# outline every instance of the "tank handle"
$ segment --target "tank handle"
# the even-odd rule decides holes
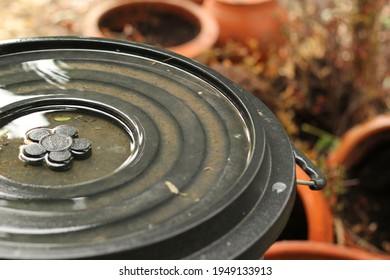
[[[297,180],[297,184],[307,185],[312,190],[320,190],[324,188],[326,186],[327,182],[325,177],[311,161],[300,151],[294,146],[293,147],[293,154],[294,152],[295,161],[307,174],[310,178],[310,180]]]

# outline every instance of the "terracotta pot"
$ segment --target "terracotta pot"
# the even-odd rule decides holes
[[[356,126],[345,133],[342,138],[338,146],[330,155],[328,159],[328,166],[344,165],[347,169],[360,160],[365,153],[380,141],[382,141],[385,139],[379,139],[375,136],[387,131],[390,131],[390,114],[378,116],[366,122]]]
[[[203,4],[204,1],[202,0],[189,0],[195,3],[200,5]]]
[[[324,195],[323,191],[312,191],[306,186],[297,184],[297,189],[298,195],[303,204],[306,217],[307,225],[307,238],[312,241],[333,242],[334,235],[333,224],[333,216],[331,211],[330,206]],[[302,180],[309,180],[309,176],[296,164],[296,173],[297,179]]]
[[[277,240],[306,240],[326,242],[332,243],[334,238],[333,221],[333,216],[328,202],[325,198],[323,191],[312,191],[308,186],[297,184],[297,191],[298,195],[295,202],[290,218],[285,228]],[[298,180],[310,180],[309,176],[296,164],[296,176]]]
[[[345,170],[348,182],[355,182],[350,185],[348,193],[349,195],[348,200],[342,196],[337,197],[339,201],[343,198],[343,205],[352,209],[350,213],[359,213],[354,207],[363,201],[368,205],[386,205],[389,195],[388,189],[390,178],[388,175],[388,160],[390,156],[390,114],[378,116],[352,128],[344,134],[338,146],[330,155],[327,162],[330,167],[342,166]],[[376,252],[383,253],[383,258],[390,259],[390,254],[384,252],[370,244],[361,244],[357,240],[362,239],[347,225],[344,211],[341,215],[342,225],[346,245],[356,247],[363,247],[368,250]],[[371,221],[369,209],[363,206],[360,206],[361,211],[367,211],[364,220],[377,222],[377,216]],[[383,214],[379,210],[379,216]],[[386,222],[382,220],[382,224],[386,224]],[[384,210],[386,206],[381,206]],[[380,227],[376,232],[380,232]],[[387,211],[384,215],[388,215]]]
[[[279,4],[277,0],[205,0],[203,6],[214,15],[218,22],[220,27],[220,33],[218,42],[222,44],[231,39],[243,42],[253,38],[259,41],[260,49],[264,51],[273,46],[278,46],[284,42],[283,27],[287,22],[287,13]]]
[[[195,58],[215,44],[217,40],[219,31],[218,24],[212,15],[211,15],[202,7],[190,1],[158,0],[120,0],[118,1],[102,1],[86,15],[83,27],[83,35],[95,37],[106,37],[129,40],[153,45],[161,47],[191,58]]]
[[[350,248],[329,243],[310,241],[281,241],[275,243],[265,252],[264,259],[269,260],[359,260],[382,259],[382,255],[376,255],[360,249],[354,248]]]

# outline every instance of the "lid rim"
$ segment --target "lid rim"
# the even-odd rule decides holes
[[[235,185],[237,188],[240,187],[246,191],[248,187],[255,187],[256,184],[266,184],[264,178],[258,178],[259,171],[263,163],[265,146],[270,141],[281,147],[286,146],[280,150],[288,151],[284,158],[274,158],[272,160],[277,166],[280,161],[285,161],[287,158],[288,164],[281,164],[282,166],[290,168],[293,160],[292,152],[289,152],[289,140],[275,117],[263,103],[257,100],[244,90],[216,72],[196,62],[164,50],[161,50],[151,46],[107,39],[81,38],[81,37],[34,38],[35,39],[16,40],[0,43],[0,54],[38,51],[42,44],[49,49],[75,49],[76,48],[103,50],[117,53],[126,53],[158,61],[162,63],[179,69],[197,77],[215,88],[229,100],[233,106],[238,110],[241,117],[246,119],[244,120],[249,130],[249,137],[253,144],[247,167]],[[70,251],[65,252],[61,248],[57,250],[52,248],[41,255],[32,248],[31,255],[25,254],[26,257],[57,258],[59,255],[62,258],[92,257],[96,255],[90,255],[86,251],[96,248],[100,255],[110,253],[110,250],[118,250],[119,243],[105,244],[107,246],[99,252],[99,246],[87,248],[84,255],[80,254],[80,247],[78,248],[78,254],[71,254]],[[287,196],[283,198],[291,199],[294,187],[294,168],[288,170],[281,180],[284,181],[289,188],[289,193],[286,192]],[[243,194],[237,191],[236,197],[230,198],[230,202],[234,201]],[[279,210],[282,206],[286,206],[287,201],[278,206]],[[280,213],[275,213],[275,223]],[[211,219],[220,212],[214,212]],[[111,249],[106,247],[111,244]],[[225,208],[219,208],[223,212]],[[64,252],[63,256],[60,252]],[[261,199],[264,199],[262,194]]]

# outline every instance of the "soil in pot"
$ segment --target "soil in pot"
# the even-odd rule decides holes
[[[346,227],[349,238],[356,244],[364,248],[374,251],[380,251],[390,254],[390,206],[389,202],[390,196],[390,176],[388,172],[390,165],[390,154],[389,141],[376,146],[366,153],[359,163],[347,171],[347,179],[357,186],[351,186],[346,193],[338,197],[338,210],[342,220]],[[376,140],[381,135],[377,135]]]
[[[189,41],[199,33],[200,29],[195,20],[191,20],[181,15],[154,5],[141,4],[133,4],[112,9],[102,16],[99,23],[99,27],[105,37],[130,40],[153,45],[165,48],[179,45]]]

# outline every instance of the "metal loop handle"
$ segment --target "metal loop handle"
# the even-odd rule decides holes
[[[297,184],[301,184],[306,185],[312,190],[320,190],[324,188],[326,186],[327,182],[325,177],[309,159],[300,151],[295,147],[293,147],[293,150],[295,158],[296,163],[305,171],[310,178],[310,181],[306,180],[297,180]]]

